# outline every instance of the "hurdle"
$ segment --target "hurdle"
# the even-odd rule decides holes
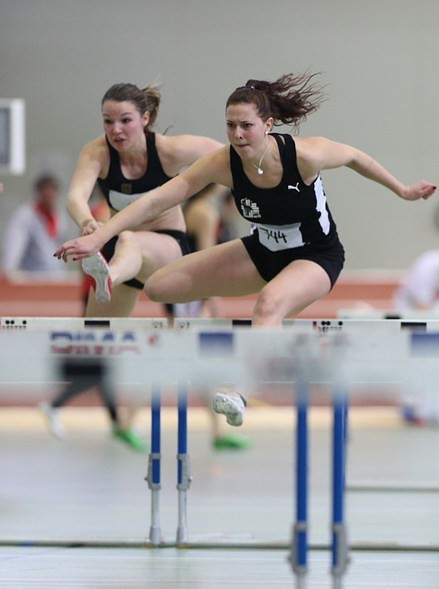
[[[148,469],[145,479],[151,492],[151,522],[149,536],[149,542],[154,546],[160,546],[163,542],[160,519],[161,462],[162,457],[161,450],[161,392],[160,385],[156,382],[152,384],[151,403],[151,450],[148,460]],[[185,383],[178,383],[178,424],[177,469],[178,511],[178,521],[176,535],[176,546],[187,544],[188,538],[187,495],[192,479],[190,467],[190,456],[188,452],[188,435],[187,412],[188,408],[187,389]]]
[[[350,309],[340,309],[337,313],[337,318],[342,319],[358,319],[369,320],[373,319],[386,320],[392,319],[401,320],[411,320],[422,321],[439,319],[439,310],[433,310],[425,311],[421,310],[401,311],[388,309],[388,310],[353,308]]]
[[[176,540],[177,545],[181,546],[188,541],[187,501],[187,492],[192,481],[190,462],[190,456],[188,452],[188,424],[187,420],[188,398],[187,387],[185,383],[178,383],[178,452],[177,456],[178,466],[177,486],[178,494],[178,522]]]
[[[105,330],[123,331],[127,332],[132,331],[147,331],[157,329],[162,329],[168,327],[168,320],[165,318],[137,318],[133,319],[119,318],[80,318],[64,317],[60,318],[54,317],[0,317],[0,330],[43,331],[59,329],[58,325],[62,325],[62,329],[74,331],[91,330]]]
[[[151,449],[148,459],[148,467],[147,474],[145,478],[151,492],[151,519],[149,536],[149,540],[153,546],[157,546],[162,542],[162,536],[160,522],[160,500],[161,478],[161,401],[160,388],[158,384],[153,382],[151,394]]]
[[[332,540],[331,544],[333,588],[338,589],[342,587],[342,581],[350,560],[345,516],[347,411],[348,403],[346,390],[337,381],[333,396],[332,484]],[[303,375],[299,369],[295,375],[297,386],[296,400],[297,412],[296,447],[296,521],[293,526],[289,560],[295,574],[298,589],[302,589],[306,584],[308,544],[307,532],[308,524],[308,429],[307,420],[309,396],[308,386],[310,377],[305,371]],[[407,353],[407,342],[412,341],[411,334],[432,335],[435,339],[439,323],[434,321],[395,320],[384,325],[381,321],[344,321],[332,320],[284,320],[284,327],[299,333],[311,334],[316,333],[323,338],[327,336],[339,338],[347,335],[367,333],[376,335],[376,330],[387,333],[390,329],[394,342],[403,343],[398,349],[398,355],[402,352]],[[245,326],[242,322],[235,325],[232,320],[207,321],[203,319],[184,319],[176,320],[174,327],[179,330],[196,329],[200,330],[225,331]],[[403,381],[411,369],[403,370],[399,361],[393,364],[401,370],[401,376],[395,380]],[[387,375],[387,381],[394,382],[396,372],[391,368],[391,376]],[[366,376],[369,369],[368,365],[359,371],[362,378]],[[349,369],[343,376],[349,380],[355,375]],[[371,350],[365,347],[369,360]],[[378,378],[382,378],[385,371],[381,370]],[[375,357],[375,368],[379,363],[379,359]],[[361,349],[357,349],[357,359]],[[432,341],[427,336],[427,342]]]
[[[65,348],[65,352],[70,352],[65,361],[61,362],[60,369],[62,379],[81,376],[81,371],[92,370],[99,376],[109,368],[101,358],[97,358],[97,362],[85,364],[83,357],[76,359],[75,348],[77,352],[90,352],[93,357],[104,351],[103,346],[113,346],[113,353],[133,353],[130,344],[136,341],[141,333],[150,334],[157,330],[166,329],[169,321],[165,318],[62,318],[40,317],[0,317],[0,332],[20,333],[27,332],[34,333],[52,331],[53,340]],[[161,461],[161,394],[160,383],[154,381],[152,385],[151,400],[151,450],[148,457],[148,467],[145,479],[151,492],[151,522],[149,536],[149,542],[154,546],[159,546],[162,541],[160,521]],[[178,524],[176,534],[177,545],[183,544],[188,538],[187,511],[187,493],[191,480],[188,447],[187,406],[187,389],[180,383],[178,393],[178,431],[177,476],[178,500]],[[117,332],[120,337],[113,337],[111,332]],[[86,347],[94,342],[96,346]],[[122,346],[127,343],[126,350]]]
[[[340,587],[348,560],[344,506],[345,474],[346,398],[347,384],[360,378],[367,382],[373,368],[375,379],[385,382],[403,381],[418,376],[421,370],[424,376],[438,378],[439,335],[430,321],[417,324],[400,322],[386,323],[392,345],[377,353],[376,344],[383,336],[363,321],[346,322],[332,321],[292,320],[288,328],[280,331],[235,329],[223,324],[220,329],[213,323],[207,332],[191,323],[180,330],[155,329],[152,338],[148,332],[133,335],[126,353],[112,352],[116,336],[104,345],[107,329],[90,329],[85,339],[80,332],[62,332],[62,344],[46,329],[34,329],[26,323],[26,327],[7,327],[0,330],[1,344],[15,340],[14,345],[2,346],[5,351],[0,360],[0,382],[33,382],[34,373],[16,374],[16,365],[11,361],[15,347],[32,359],[31,369],[48,357],[57,361],[66,354],[88,355],[103,357],[108,353],[120,369],[121,381],[134,371],[142,382],[145,362],[151,360],[149,375],[153,383],[163,380],[163,367],[168,367],[167,379],[177,383],[198,382],[220,382],[227,370],[228,378],[236,381],[254,378],[268,382],[298,383],[296,398],[297,408],[300,412],[296,453],[297,465],[296,485],[301,485],[297,495],[297,519],[291,545],[291,559],[299,588],[304,587],[307,568],[307,478],[303,478],[307,465],[307,411],[310,382],[329,382],[333,384],[334,419],[333,424],[333,457],[332,572],[335,587]],[[183,493],[179,500],[184,506],[190,476],[187,459],[178,463],[183,477],[177,479]],[[183,543],[187,537],[187,522],[183,511],[177,533]],[[156,469],[161,447],[151,448],[151,470]],[[155,529],[152,535],[155,542],[160,542],[160,527],[157,519],[150,525]],[[53,362],[44,376],[53,380],[57,363]],[[282,360],[274,364],[264,363],[269,349],[269,357]],[[180,411],[185,412],[185,390],[179,389],[182,394]],[[83,341],[92,342],[94,337],[99,345],[84,347]],[[187,424],[181,424],[182,441],[187,433]],[[178,455],[186,455],[183,443],[178,449]],[[416,344],[417,354],[412,354],[412,344]],[[31,341],[24,345],[26,332]],[[160,480],[150,478],[154,484],[160,485]],[[201,345],[209,341],[208,351]]]
[[[296,579],[296,588],[302,589],[306,588],[306,578],[308,571],[308,494],[308,451],[309,443],[308,420],[310,372],[320,371],[321,367],[312,361],[310,370],[306,357],[309,351],[315,358],[315,349],[309,349],[309,341],[302,341],[306,348],[299,348],[298,366],[293,370],[296,381],[296,412],[297,416],[296,435],[296,478],[296,520],[292,527],[289,560]],[[331,545],[332,563],[331,570],[335,589],[339,589],[349,561],[349,553],[344,515],[345,491],[346,449],[345,450],[346,434],[347,398],[345,391],[337,391],[333,396],[333,431],[332,464],[333,479],[332,486],[332,521],[331,525],[332,535]],[[235,323],[231,320],[224,319],[211,321],[201,318],[190,319],[182,318],[174,321],[174,327],[178,330],[198,329],[227,330],[249,326],[248,322]],[[284,327],[296,328],[299,334],[327,333],[327,321],[322,325],[313,321],[305,321],[284,320]]]

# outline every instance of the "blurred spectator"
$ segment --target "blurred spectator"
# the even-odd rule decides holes
[[[430,250],[420,255],[408,270],[403,281],[396,291],[394,296],[393,305],[395,310],[404,313],[409,313],[412,311],[424,311],[439,312],[439,250]]]
[[[65,239],[67,235],[67,223],[65,218],[60,212],[60,183],[54,175],[45,174],[37,178],[34,185],[34,194],[32,199],[21,204],[12,215],[7,224],[3,239],[3,259],[2,268],[4,273],[9,277],[22,273],[37,273],[41,275],[51,275],[60,274],[64,272],[58,261],[53,255],[54,251]]]
[[[439,310],[439,250],[430,250],[420,255],[409,268],[404,279],[394,295],[393,302],[394,311],[404,314],[404,318],[410,317],[411,312],[416,318],[416,312],[429,312],[433,317],[437,317]],[[439,394],[436,386],[420,383],[416,390],[410,391],[405,397],[403,404],[403,417],[406,422],[415,425],[439,426]]]

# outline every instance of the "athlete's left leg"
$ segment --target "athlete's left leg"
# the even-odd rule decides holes
[[[327,294],[331,288],[331,284],[328,274],[319,264],[308,260],[297,260],[292,262],[287,266],[274,278],[263,287],[258,297],[253,313],[252,324],[256,326],[280,326],[284,318],[296,315],[307,307]]]
[[[282,325],[282,320],[288,316],[295,315],[315,301],[321,298],[330,291],[331,285],[329,277],[324,269],[314,262],[303,260],[298,260],[291,263],[285,268],[273,279],[262,288],[257,300],[252,319],[253,326],[277,327]],[[213,400],[213,407],[216,412],[224,414],[229,424],[238,426],[242,424],[245,412],[246,402],[243,396],[238,393],[217,393]]]

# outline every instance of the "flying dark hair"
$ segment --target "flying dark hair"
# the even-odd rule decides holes
[[[274,125],[288,124],[296,127],[311,113],[317,110],[325,97],[321,86],[314,82],[314,78],[319,74],[304,73],[299,75],[289,74],[282,75],[279,79],[273,82],[249,79],[244,86],[236,88],[229,97],[226,104],[226,108],[231,104],[247,103],[255,105],[259,117],[265,121],[272,116]]]

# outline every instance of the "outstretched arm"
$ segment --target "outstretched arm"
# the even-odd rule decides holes
[[[70,255],[74,261],[95,254],[110,239],[125,230],[137,228],[141,224],[149,222],[156,218],[163,212],[179,204],[211,183],[230,183],[227,161],[228,155],[227,150],[219,150],[200,159],[183,173],[153,191],[142,196],[112,217],[107,223],[89,235],[74,239],[66,242],[57,249],[54,255],[65,262]]]
[[[396,178],[378,162],[367,154],[351,146],[335,142],[319,137],[304,139],[300,141],[298,154],[305,171],[305,175],[312,176],[324,169],[332,169],[344,166],[348,167],[365,177],[384,186],[405,200],[428,199],[435,191],[437,186],[424,180],[411,185],[405,185]]]

